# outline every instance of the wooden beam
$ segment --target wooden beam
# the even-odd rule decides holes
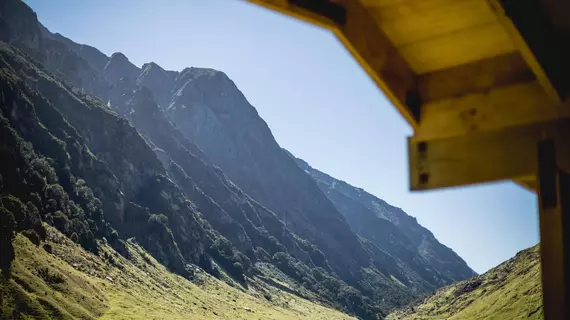
[[[487,91],[439,100],[423,104],[421,108],[422,119],[415,131],[415,137],[427,140],[469,134],[479,132],[497,130],[503,128],[547,121],[570,116],[570,102],[563,104],[556,104],[551,101],[540,85],[535,81],[531,81],[494,88]],[[459,91],[464,89],[459,86]]]
[[[534,124],[493,131],[455,137],[431,140],[424,140],[414,137],[408,138],[408,145],[410,180],[410,186],[412,190],[425,190],[459,186],[510,179],[525,178],[536,175],[537,159],[531,155],[536,155],[538,141],[549,137],[555,140],[560,150],[560,154],[566,167],[570,167],[570,146],[566,141],[570,134],[570,120],[557,120],[538,124]]]
[[[359,0],[381,24],[382,29],[397,48],[421,41],[428,41],[451,34],[456,34],[466,30],[476,28],[489,23],[496,23],[496,17],[485,1],[477,0],[412,0],[396,1],[387,6],[381,4],[379,0],[365,1]]]
[[[458,97],[473,93],[477,93],[484,92],[496,87],[522,82],[532,81],[534,76],[519,52],[513,52],[447,69],[440,70],[419,76],[418,81],[418,87],[422,102],[426,103],[450,97]]]
[[[538,169],[538,190],[541,245],[541,259],[543,295],[543,300],[545,319],[568,319],[570,315],[570,175],[559,168],[556,143],[552,140],[546,139],[538,143],[537,153]]]
[[[537,192],[538,184],[536,176],[532,175],[527,176],[513,179],[513,182],[517,184],[523,188],[529,191],[534,193]]]
[[[548,1],[538,0],[519,0],[515,1],[497,0],[488,0],[491,6],[500,22],[510,34],[526,61],[537,77],[538,81],[547,93],[552,102],[557,103],[568,98],[570,91],[570,83],[568,79],[570,72],[570,62],[568,58],[570,54],[570,49],[565,41],[570,38],[570,31],[556,26],[553,20],[551,11],[558,6],[546,5],[544,3],[558,3],[560,8],[565,8],[564,4],[568,0],[552,0]],[[570,12],[561,13],[559,11],[556,15],[564,14],[567,20],[570,19]]]
[[[502,25],[497,22],[493,22],[468,29],[459,31],[455,33],[445,34],[435,38],[408,44],[404,46],[398,47],[399,52],[417,74],[423,74],[433,72],[437,70],[449,68],[475,61],[492,57],[510,52],[517,51],[517,49],[511,38]]]
[[[415,74],[386,36],[379,26],[378,22],[372,17],[368,11],[359,1],[348,0],[247,0],[272,9],[319,25],[329,29],[334,33],[350,52],[413,128],[417,128],[417,123],[420,117],[420,103]]]

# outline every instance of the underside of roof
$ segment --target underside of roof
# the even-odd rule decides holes
[[[258,4],[330,29],[348,49],[413,128],[415,134],[409,138],[410,184],[412,190],[423,190],[510,179],[532,190],[536,189],[537,141],[551,137],[559,144],[568,144],[565,119],[570,115],[570,105],[567,101],[570,90],[570,42],[570,20],[570,1],[555,0],[249,0]],[[563,166],[570,164],[562,154]]]

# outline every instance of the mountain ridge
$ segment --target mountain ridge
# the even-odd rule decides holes
[[[414,246],[422,259],[428,259],[430,264],[436,263],[439,270],[445,269],[441,262],[451,259],[465,262],[455,252],[439,242],[430,231],[419,224],[416,218],[409,216],[401,209],[393,206],[360,188],[355,187],[343,181],[338,180],[312,167],[307,162],[296,158],[298,165],[315,179],[323,191],[339,208],[346,208],[340,210],[345,216],[357,234],[367,232],[372,234],[364,238],[374,241],[371,237],[375,237],[377,233],[369,229],[370,224],[376,224],[377,228],[382,228],[378,225],[384,224],[383,220],[390,221],[404,236],[394,233],[390,234]],[[463,274],[456,276],[469,278],[477,274],[472,270],[465,270]],[[364,208],[356,208],[354,203],[348,208],[344,207],[352,200]],[[354,219],[354,214],[359,214],[360,218]],[[341,197],[349,198],[351,200],[343,199]],[[449,273],[451,270],[443,270]]]

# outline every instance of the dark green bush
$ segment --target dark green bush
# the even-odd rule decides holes
[[[168,226],[168,217],[163,214],[159,214],[161,213],[157,214],[151,214],[148,221],[151,225],[157,224],[156,225]]]
[[[26,236],[29,240],[37,246],[39,246],[41,242],[41,238],[40,237],[36,231],[31,229],[21,231],[22,235]]]
[[[64,213],[58,210],[59,211],[54,212],[52,216],[53,218],[53,225],[60,231],[65,234],[69,233],[68,232],[69,219],[68,218]]]
[[[15,236],[16,226],[17,228],[16,221],[13,214],[4,207],[0,207],[0,252],[3,252],[0,256],[0,268],[5,274],[9,275],[11,262],[14,257],[14,249],[12,243]]]
[[[26,213],[24,209],[24,206],[20,200],[12,195],[5,195],[0,198],[0,202],[2,205],[4,207],[13,214],[17,226],[17,230],[21,230],[25,229],[24,225],[26,221]]]
[[[213,258],[217,261],[219,265],[223,268],[233,277],[238,281],[245,282],[245,275],[251,267],[251,262],[247,256],[240,252],[234,249],[230,241],[221,236],[218,236],[208,250]]]
[[[30,162],[30,166],[31,170],[36,172],[39,177],[44,178],[46,183],[50,184],[54,184],[58,182],[58,179],[55,171],[47,159],[42,157],[37,157]]]

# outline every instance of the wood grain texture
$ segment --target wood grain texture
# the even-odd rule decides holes
[[[503,26],[496,22],[492,22],[487,24],[445,35],[424,41],[417,42],[398,48],[402,56],[417,74],[423,74],[437,70],[448,68],[508,53],[517,50],[509,34],[504,30]]]
[[[540,122],[563,118],[570,117],[569,103],[563,104],[555,104],[551,102],[541,86],[535,81],[520,83],[496,88],[483,92],[440,100],[422,105],[422,119],[415,133],[416,136],[427,140],[431,139],[463,135]]]
[[[385,7],[376,7],[372,6],[368,8],[390,40],[397,47],[446,35],[488,24],[497,20],[496,16],[485,2],[480,0],[410,0]]]
[[[446,69],[439,70],[420,76],[418,80],[419,90],[422,102],[426,103],[449,97],[458,96],[485,91],[493,88],[520,82],[532,81],[535,77],[518,51]]]
[[[426,190],[460,186],[486,182],[515,179],[528,180],[528,176],[536,176],[538,165],[537,148],[538,142],[546,138],[550,137],[556,141],[557,148],[561,149],[560,161],[566,168],[570,163],[570,146],[566,142],[570,132],[570,120],[557,120],[553,121],[516,127],[449,138],[430,140],[423,140],[413,136],[408,140],[410,184],[412,190]]]

